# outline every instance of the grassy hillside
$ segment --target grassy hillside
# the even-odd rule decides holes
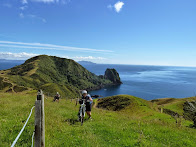
[[[119,111],[121,110],[126,111],[138,111],[136,110],[143,111],[145,109],[152,109],[151,102],[145,100],[134,96],[128,95],[118,95],[116,96],[111,96],[106,98],[100,99],[98,99],[96,103],[96,107],[101,108],[108,110]]]
[[[62,95],[71,98],[76,97],[81,89],[95,89],[100,88],[105,85],[113,84],[113,82],[100,77],[88,71],[84,67],[72,60],[68,59],[51,56],[42,55],[38,56],[32,58],[28,60],[23,64],[15,67],[8,70],[0,71],[0,90],[8,92],[20,92],[29,89],[41,89],[54,95],[57,90]]]
[[[178,127],[174,118],[169,115],[156,111],[157,105],[139,98],[131,96],[122,95],[107,98],[102,100],[96,101],[93,109],[92,110],[92,116],[93,120],[85,120],[83,127],[77,120],[77,113],[80,106],[75,106],[74,101],[61,99],[59,103],[53,103],[51,98],[45,99],[46,136],[46,146],[50,147],[73,146],[96,146],[100,147],[111,146],[151,146],[155,147],[160,146],[188,146],[192,147],[196,146],[196,130],[188,126],[193,123],[182,119],[182,126]],[[36,95],[28,94],[18,94],[0,93],[0,146],[10,146],[22,127],[35,101]],[[31,146],[31,137],[33,130],[34,119],[32,116],[17,145],[18,146]],[[97,108],[100,102],[107,101],[113,101],[111,109],[108,103],[102,107],[108,106],[105,108]],[[124,104],[123,108],[117,111],[112,111],[114,107],[120,104]],[[112,110],[105,110],[107,108]]]
[[[158,105],[159,109],[161,107],[164,109],[168,109],[179,114],[179,115],[183,115],[184,111],[183,110],[183,104],[187,101],[195,101],[196,99],[196,97],[191,97],[189,98],[177,98],[179,99],[173,98],[164,98],[160,99],[152,100],[153,103]]]

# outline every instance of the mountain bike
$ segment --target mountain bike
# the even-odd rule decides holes
[[[83,124],[86,110],[86,106],[85,102],[91,102],[89,100],[83,99],[82,100],[82,104],[80,106],[79,115],[79,119],[81,123],[81,127]]]
[[[83,125],[84,118],[85,116],[86,108],[86,104],[85,103],[86,99],[82,99],[82,103],[80,107],[79,114],[79,120],[81,121],[81,125]]]

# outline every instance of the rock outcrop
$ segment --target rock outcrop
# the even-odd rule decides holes
[[[122,84],[121,80],[120,79],[119,73],[114,69],[110,69],[108,68],[105,72],[105,76],[104,74],[105,79],[107,79],[111,81],[115,84]]]
[[[196,127],[196,101],[194,101],[190,102],[186,101],[183,106],[184,108],[183,107],[184,113],[184,118],[189,119],[187,120],[192,120],[194,123],[194,127]]]

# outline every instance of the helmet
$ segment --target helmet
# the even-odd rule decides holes
[[[59,92],[56,93],[59,94]]]
[[[83,89],[82,94],[87,94],[87,92],[88,91],[84,90]]]

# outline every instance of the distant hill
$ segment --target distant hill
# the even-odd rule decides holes
[[[0,62],[2,62],[6,61],[6,59],[0,59]]]
[[[21,92],[23,89],[26,90],[26,88],[36,89],[41,89],[49,93],[55,94],[57,91],[64,96],[69,97],[73,97],[78,96],[79,90],[86,89],[88,90],[99,89],[106,85],[110,85],[117,84],[110,80],[96,75],[90,72],[82,66],[73,60],[69,59],[61,58],[53,56],[41,55],[27,60],[24,64],[17,66],[5,71],[0,71],[0,89],[9,92]]]
[[[24,60],[10,60],[4,59],[0,59],[0,62],[10,62],[14,63],[15,62],[20,63],[24,63],[26,61]]]
[[[97,64],[90,61],[78,61],[79,64],[84,65],[94,65]]]

